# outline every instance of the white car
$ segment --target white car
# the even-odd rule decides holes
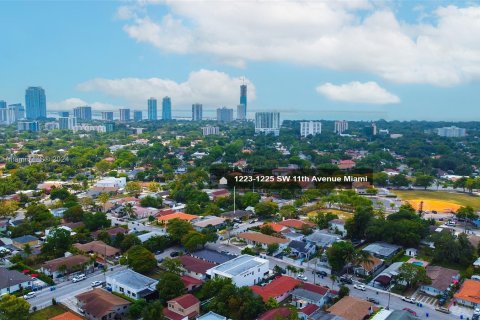
[[[83,274],[79,274],[81,275],[78,275],[74,277],[73,276],[72,282],[75,283],[86,279],[86,276]]]
[[[93,281],[91,284],[92,287],[97,287],[102,285],[104,283],[100,281]]]
[[[409,303],[415,304],[416,302],[417,301],[413,298],[406,296],[408,297],[403,296],[405,297],[402,297],[402,300]]]
[[[34,292],[30,292],[26,294],[22,297],[25,299],[29,299],[32,298],[36,296],[36,293]]]
[[[362,291],[366,291],[366,287],[364,285],[358,284],[354,284],[353,286],[354,288]]]
[[[304,281],[307,281],[308,279],[305,275],[301,274],[299,274],[298,273],[297,278]]]

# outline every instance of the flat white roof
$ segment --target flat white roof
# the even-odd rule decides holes
[[[212,271],[225,274],[225,275],[236,276],[245,272],[250,269],[258,267],[266,263],[268,264],[268,260],[253,256],[249,255],[242,255],[224,263],[209,269],[210,275]]]

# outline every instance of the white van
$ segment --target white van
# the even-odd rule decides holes
[[[472,275],[471,278],[473,280],[480,281],[480,275]]]
[[[73,284],[74,283],[87,279],[86,278],[85,274],[81,274],[76,276],[72,279]]]

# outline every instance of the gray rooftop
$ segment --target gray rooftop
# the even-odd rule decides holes
[[[207,249],[203,249],[190,254],[194,257],[210,262],[218,264],[221,264],[228,261],[233,259],[236,256],[222,253],[221,253],[217,251]]]
[[[304,238],[306,239],[306,240],[314,243],[318,246],[325,247],[340,239],[338,235],[334,235],[326,233],[320,231],[316,231]]]
[[[0,268],[0,289],[30,281],[33,279],[29,276],[25,275],[22,273],[14,270],[10,270],[6,268]]]
[[[362,250],[366,251],[374,255],[382,256],[387,257],[385,256],[389,256],[401,248],[401,246],[396,245],[383,242],[377,242],[369,245]]]
[[[107,276],[108,278],[113,279],[122,284],[133,289],[139,290],[156,284],[158,281],[154,279],[148,277],[134,271],[130,269],[126,269],[112,275]]]
[[[211,311],[199,317],[198,316],[197,320],[227,320],[227,318]]]
[[[298,297],[302,298],[315,302],[320,302],[323,297],[323,295],[315,292],[306,290],[302,288],[297,288],[292,292],[292,296],[294,297]]]
[[[239,275],[246,271],[261,265],[269,261],[264,259],[263,259],[249,255],[242,255],[237,257],[218,266],[211,268],[214,270],[235,276]]]
[[[31,241],[35,241],[39,239],[31,235],[25,235],[20,237],[14,238],[11,240],[14,241],[18,243],[27,243]]]

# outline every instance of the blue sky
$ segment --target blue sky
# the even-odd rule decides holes
[[[173,116],[188,115],[191,103],[202,102],[209,116],[219,106],[235,107],[239,98],[239,86],[244,76],[249,88],[248,111],[279,110],[283,119],[376,119],[479,120],[478,103],[480,99],[480,8],[477,1],[462,2],[434,1],[423,2],[407,1],[289,1],[195,1],[143,0],[118,2],[112,1],[12,1],[0,3],[0,98],[10,103],[22,102],[26,86],[39,85],[46,89],[49,110],[67,110],[77,105],[90,104],[97,110],[115,110],[124,106],[145,110],[147,100],[151,95],[160,99],[165,95],[172,96]]]

